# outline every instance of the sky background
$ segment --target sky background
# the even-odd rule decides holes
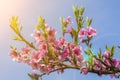
[[[10,50],[9,46],[12,45],[14,45],[18,47],[19,48],[23,47],[24,44],[20,43],[21,42],[16,42],[12,40],[13,36],[15,36],[15,35],[12,31],[9,26],[9,21],[12,16],[19,16],[19,20],[21,23],[23,27],[23,31],[22,32],[25,37],[29,40],[32,40],[30,36],[30,35],[33,31],[37,22],[37,21],[38,16],[42,16],[47,20],[45,21],[59,31],[57,36],[60,37],[60,30],[61,24],[60,26],[59,18],[60,16],[64,17],[71,16],[72,18],[72,20],[74,20],[74,16],[72,12],[72,7],[73,5],[77,5],[79,6],[84,5],[86,9],[85,10],[85,16],[87,16],[93,18],[92,28],[93,27],[97,29],[97,35],[94,39],[93,42],[94,46],[92,51],[97,52],[99,48],[105,49],[104,48],[104,47],[106,44],[111,45],[120,45],[120,0],[0,0],[0,80],[30,80],[26,73],[28,73],[32,72],[31,68],[27,65],[18,63],[12,61],[9,55]],[[95,74],[89,74],[85,76],[85,75],[80,74],[80,71],[74,70],[65,70],[64,74],[58,74],[54,73],[49,75],[50,76],[45,76],[44,75],[43,80],[118,80],[114,78],[112,79],[108,76],[104,76],[100,77]],[[118,59],[120,56],[116,55]]]

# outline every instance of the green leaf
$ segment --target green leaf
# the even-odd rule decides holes
[[[14,40],[22,41],[21,40],[20,38],[15,36],[13,39]]]
[[[111,52],[111,48],[110,47],[106,45],[106,50],[109,52]]]
[[[49,45],[49,52],[52,56],[54,59],[56,56],[54,52],[53,46],[51,45]]]
[[[98,58],[102,60],[103,58],[102,54],[102,50],[100,49],[99,48],[98,57]]]
[[[116,47],[114,46],[112,46],[111,53],[112,58],[115,52]]]
[[[76,30],[74,28],[72,31],[73,37],[77,36],[76,35]]]
[[[88,62],[92,67],[94,65],[93,60],[93,56],[89,56]]]
[[[39,80],[39,78],[36,74],[36,76],[31,75],[33,74],[28,74],[28,76],[29,76],[31,80]]]
[[[60,18],[60,21],[63,25],[64,21],[64,20],[61,16]]]
[[[90,56],[93,56],[93,52],[89,49],[84,51],[86,52],[85,53]]]
[[[87,16],[86,20],[86,24],[88,28],[90,26],[92,22],[92,18],[89,19]]]
[[[72,7],[73,11],[74,14],[76,18],[79,16],[79,10],[78,6],[79,5],[75,6]]]
[[[72,6],[73,13],[77,12],[76,11],[76,7],[74,6]]]
[[[90,54],[89,50],[85,50],[84,52],[88,55],[90,55]]]
[[[84,6],[81,6],[79,10],[79,14],[82,16],[84,12],[85,9]]]
[[[37,31],[38,30],[42,29],[44,32],[45,28],[45,19],[43,19],[40,15],[38,18],[38,22],[36,26]]]

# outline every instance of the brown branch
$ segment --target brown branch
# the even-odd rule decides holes
[[[59,70],[71,69],[75,69],[79,70],[79,68],[72,66],[68,66],[59,68],[53,70],[48,73],[43,73],[38,76],[41,77],[47,74],[49,74],[53,72],[55,72]]]

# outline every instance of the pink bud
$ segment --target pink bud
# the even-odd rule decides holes
[[[105,53],[104,51],[104,57],[106,58],[110,58],[110,53],[106,51]]]
[[[88,68],[85,66],[84,66],[80,68],[81,71],[85,76],[88,72]]]
[[[73,22],[72,23],[71,18],[72,17],[68,16],[66,22],[68,24],[72,24]]]

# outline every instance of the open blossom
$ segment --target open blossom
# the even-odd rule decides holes
[[[82,38],[86,36],[91,37],[95,36],[97,32],[96,31],[96,30],[91,27],[89,27],[86,29],[82,28],[79,33],[79,37]]]
[[[60,46],[64,46],[65,45],[65,41],[66,42],[64,37],[63,37],[59,39],[58,42],[58,44],[59,48]]]
[[[86,29],[82,28],[79,33],[79,37],[82,38],[86,35]]]
[[[22,48],[22,52],[26,54],[28,54],[30,51],[31,50],[29,46],[26,46]]]
[[[57,34],[56,30],[51,27],[47,24],[45,24],[47,33],[47,37],[48,41],[52,42],[56,40],[56,34]]]
[[[96,30],[91,27],[88,27],[86,33],[87,31],[87,36],[90,37],[97,35],[96,34]]]
[[[68,57],[70,53],[68,48],[64,48],[63,53],[62,51],[62,56],[63,58],[67,58]]]
[[[48,52],[47,43],[45,42],[41,43],[39,46],[39,50],[43,53],[47,53]]]
[[[32,60],[37,63],[41,61],[39,60],[42,60],[44,58],[45,54],[46,53],[43,53],[40,51],[35,51],[37,52],[33,52],[31,56],[31,60]]]
[[[34,62],[35,61],[31,61],[27,64],[30,65],[33,71],[35,71],[39,69],[38,67],[38,63]]]
[[[16,50],[12,49],[10,53],[10,57],[11,56],[13,61],[21,62],[19,61],[21,61],[20,56],[18,52]]]
[[[82,48],[79,46],[77,46],[72,49],[74,50],[72,50],[75,55],[78,56],[82,54]]]
[[[44,38],[41,36],[43,35],[40,31],[35,29],[33,33],[30,35],[36,40]]]
[[[31,35],[35,40],[36,45],[39,46],[44,40],[43,33],[42,32],[38,30],[34,30],[34,31]]]

